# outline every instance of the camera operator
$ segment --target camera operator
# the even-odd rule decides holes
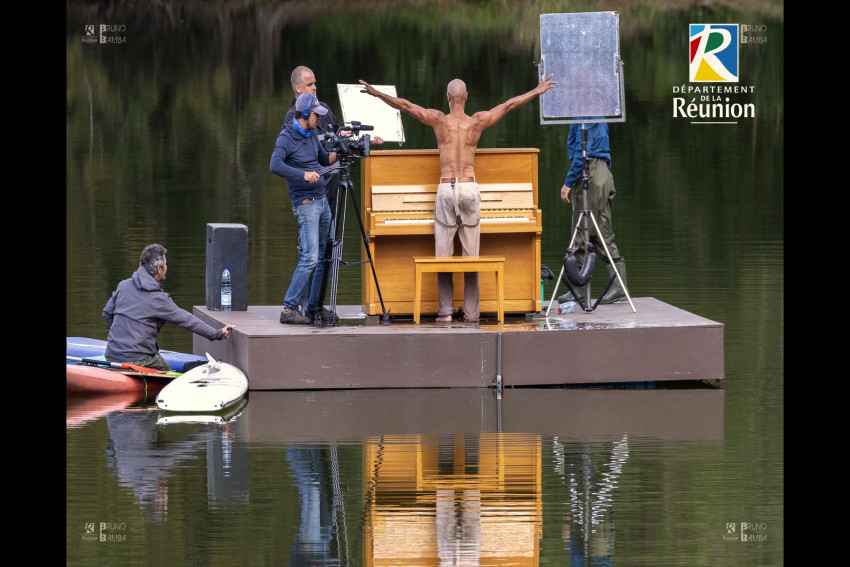
[[[311,92],[297,96],[295,108],[297,113],[291,121],[285,123],[277,139],[270,163],[270,171],[286,180],[292,208],[299,225],[299,259],[289,287],[284,298],[284,309],[281,313],[280,322],[286,324],[311,324],[318,309],[325,309],[317,304],[321,295],[323,276],[326,266],[325,257],[330,232],[331,216],[324,179],[318,172],[322,167],[337,163],[336,152],[328,153],[321,142],[320,135],[316,128],[320,116],[324,116],[328,111]],[[298,306],[302,293],[313,277],[305,315],[299,311]]]
[[[292,71],[290,80],[294,95],[291,106],[285,117],[284,124],[290,123],[296,115],[296,100],[299,95],[310,93],[317,96],[317,87],[315,75],[312,70],[305,66],[298,66]],[[323,174],[332,222],[335,214],[337,191],[341,175],[337,169]],[[319,116],[315,130],[318,136],[328,132],[337,133],[339,129],[339,123],[337,117],[326,103],[320,103],[326,110],[325,114]],[[309,279],[300,299],[301,308],[306,312],[310,286]],[[372,144],[382,144],[383,140],[379,136],[372,139]],[[319,314],[325,321],[328,313],[323,307]],[[323,142],[325,150],[329,151],[333,149],[331,145]],[[342,131],[341,135],[348,135],[348,131]]]

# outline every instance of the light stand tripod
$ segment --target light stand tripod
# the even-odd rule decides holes
[[[342,261],[345,221],[348,204],[345,194],[351,198],[357,218],[360,231],[380,301],[383,314],[381,320],[382,325],[389,325],[389,314],[384,305],[369,245],[369,241],[366,235],[359,208],[350,178],[350,168],[354,157],[343,156],[339,158],[340,181],[337,190],[337,195],[331,227],[325,261],[331,264],[324,271],[319,305],[323,305],[327,286],[328,273],[330,270],[331,286],[329,312],[329,325],[334,325],[338,318],[336,313],[339,269],[339,265],[358,265],[367,261],[351,262]],[[342,218],[338,217],[342,206]]]
[[[564,261],[546,312],[547,318],[556,297],[559,282],[563,280],[577,302],[583,310],[589,312],[595,310],[601,300],[612,284],[615,278],[619,281],[633,311],[636,312],[626,286],[619,273],[603,238],[600,238],[606,256],[610,261],[615,275],[610,278],[607,284],[593,305],[590,305],[591,291],[591,279],[595,268],[596,256],[593,251],[594,247],[589,238],[590,233],[588,219],[592,222],[597,234],[602,234],[590,209],[584,209],[580,211]],[[589,182],[589,158],[587,154],[588,131],[586,125],[582,122],[581,138],[582,160],[582,179],[583,199],[584,207],[589,206],[587,197]],[[585,262],[579,271],[577,267],[573,246],[580,227],[583,223],[582,229],[585,251]],[[571,282],[580,287],[586,285],[585,303],[572,286]],[[568,278],[563,277],[566,268]]]

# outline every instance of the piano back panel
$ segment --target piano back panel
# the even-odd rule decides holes
[[[435,150],[394,150],[376,151],[372,150],[369,157],[361,161],[361,184],[362,206],[366,209],[373,210],[372,185],[383,185],[396,186],[434,184],[434,192],[439,181],[440,172],[439,153]]]
[[[383,224],[384,219],[433,219],[433,207],[439,175],[439,153],[435,150],[400,150],[396,151],[373,151],[370,157],[361,162],[361,197],[364,221],[384,306],[394,314],[412,314],[415,283],[413,257],[434,255],[433,223]],[[482,191],[482,216],[498,218],[503,222],[482,223],[480,254],[505,256],[505,313],[523,313],[541,310],[540,281],[540,237],[542,230],[541,212],[537,207],[537,149],[482,149],[476,153],[476,176]],[[370,267],[366,262],[361,271],[363,311],[370,315],[381,315],[381,305]],[[422,314],[435,314],[438,308],[436,275],[426,273],[423,277]],[[485,273],[479,277],[482,313],[496,312],[495,276]],[[463,272],[454,275],[454,302],[457,309],[463,305]],[[455,241],[455,255],[461,255],[460,243]],[[518,221],[506,220],[502,217],[516,217]],[[363,249],[362,259],[368,259]]]

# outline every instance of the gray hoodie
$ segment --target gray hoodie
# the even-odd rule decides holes
[[[158,353],[159,349],[157,342],[158,334],[166,322],[185,328],[210,340],[219,340],[222,336],[221,330],[212,327],[190,313],[178,307],[156,279],[141,266],[130,278],[119,283],[103,310],[103,317],[110,328],[105,352],[105,356],[126,362],[138,361]]]

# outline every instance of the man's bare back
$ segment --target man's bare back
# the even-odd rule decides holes
[[[436,136],[440,157],[441,177],[450,178],[467,178],[475,176],[474,165],[475,152],[483,131],[496,123],[509,112],[518,108],[556,85],[550,75],[538,84],[536,88],[524,94],[512,98],[488,111],[481,111],[470,116],[465,113],[465,105],[468,95],[466,85],[459,79],[455,79],[449,83],[446,93],[451,111],[447,114],[435,109],[425,109],[405,99],[390,96],[380,92],[364,81],[360,80],[364,88],[363,92],[379,98],[392,107],[409,114],[424,124],[433,127]]]
[[[441,172],[441,177],[447,177],[466,178],[475,176],[474,167],[474,158],[478,142],[483,131],[480,121],[461,112],[444,115],[434,127],[440,156]]]

